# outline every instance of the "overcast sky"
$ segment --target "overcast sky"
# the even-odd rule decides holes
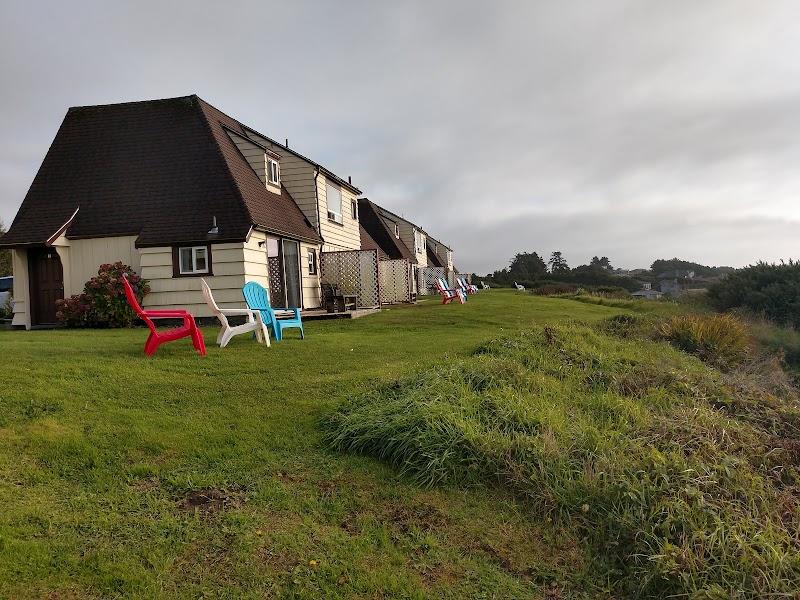
[[[756,261],[799,257],[800,185],[800,3],[740,1],[427,2],[148,2],[0,2],[0,217],[8,226],[13,218],[68,107],[197,94],[234,117],[275,138],[280,139],[358,185],[368,197],[415,222],[452,247],[460,270],[483,273],[505,266],[516,251],[562,252],[572,266],[586,262],[593,254],[609,256],[615,266],[645,267],[655,258],[676,256],[708,264],[741,266]]]

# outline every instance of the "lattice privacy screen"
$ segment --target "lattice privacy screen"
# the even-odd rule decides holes
[[[382,304],[391,304],[411,301],[410,263],[404,259],[396,259],[394,260],[383,260],[379,262],[380,300]]]
[[[320,255],[321,282],[337,285],[343,294],[356,294],[358,308],[371,308],[380,306],[378,276],[378,259],[376,250],[356,250],[352,251],[324,252]]]
[[[436,294],[438,293],[435,282],[439,278],[446,278],[446,269],[442,267],[425,267],[420,270],[420,280],[421,278],[418,294],[425,295]]]
[[[268,265],[269,289],[269,295],[272,306],[279,308],[285,308],[285,296],[283,286],[283,273],[281,261],[279,257],[268,257],[267,261]]]
[[[454,271],[452,270],[448,270],[447,273],[447,279],[448,287],[451,289],[455,289],[455,278],[456,276]]]

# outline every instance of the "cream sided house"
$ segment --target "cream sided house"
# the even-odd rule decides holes
[[[172,99],[70,108],[0,248],[12,248],[15,283],[14,325],[28,328],[55,322],[55,300],[80,292],[102,263],[121,261],[130,265],[150,282],[151,292],[145,299],[145,307],[185,307],[198,316],[211,316],[201,295],[198,277],[206,277],[221,307],[242,306],[241,285],[255,280],[269,287],[273,305],[314,308],[320,305],[319,255],[322,250],[359,249],[361,244],[356,188],[324,168],[247,127],[194,95]]]
[[[453,253],[450,247],[433,238],[418,225],[378,205],[366,198],[360,198],[359,205],[362,225],[368,240],[376,244],[387,257],[396,259],[400,258],[408,260],[413,267],[415,284],[419,284],[423,279],[422,272],[429,268],[444,268],[448,277],[454,272]]]

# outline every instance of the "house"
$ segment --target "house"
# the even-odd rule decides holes
[[[288,138],[283,145],[247,126],[242,126],[242,132],[249,142],[255,146],[257,157],[262,147],[281,156],[280,173],[282,183],[312,226],[323,239],[322,252],[357,250],[361,249],[358,207],[357,198],[362,194],[361,190],[354,186],[349,178],[346,180],[288,146]]]
[[[221,307],[242,306],[241,285],[252,280],[269,287],[273,305],[314,308],[320,305],[319,254],[325,248],[359,248],[361,239],[354,200],[358,190],[329,171],[261,135],[194,95],[178,98],[70,108],[12,224],[0,242],[0,247],[12,249],[16,293],[12,325],[27,327],[54,323],[56,300],[80,292],[102,263],[121,261],[130,265],[150,283],[151,291],[143,303],[150,308],[186,307],[197,316],[212,316],[202,298],[198,276],[206,277]]]
[[[663,296],[662,292],[652,289],[652,284],[648,282],[642,283],[642,289],[634,292],[631,295],[634,297],[646,299],[659,299]]]
[[[426,248],[427,258],[429,266],[440,267],[444,267],[448,273],[454,270],[452,249],[441,242],[428,235],[426,242]]]
[[[380,257],[386,259],[405,259],[412,265],[416,264],[416,259],[414,254],[399,236],[399,227],[395,227],[394,223],[389,224],[381,215],[381,208],[366,198],[359,198],[358,203],[358,208],[362,233],[362,249],[378,249]]]

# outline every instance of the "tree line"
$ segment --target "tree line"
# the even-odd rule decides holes
[[[496,285],[506,286],[518,283],[527,287],[537,287],[552,283],[560,283],[583,286],[599,286],[623,288],[632,291],[641,288],[640,283],[629,277],[623,277],[615,274],[609,258],[605,256],[593,256],[589,263],[571,268],[561,251],[554,251],[546,262],[537,252],[519,252],[511,259],[509,267],[494,271],[485,278]]]

